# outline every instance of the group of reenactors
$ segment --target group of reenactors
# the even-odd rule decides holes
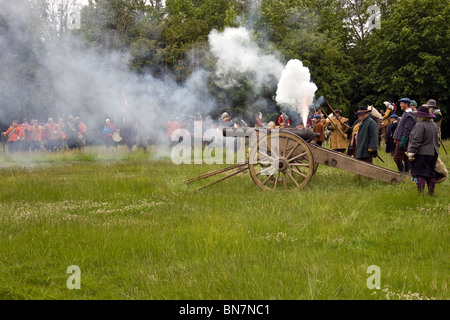
[[[352,127],[348,124],[348,118],[342,116],[342,111],[338,109],[333,111],[332,115],[325,117],[322,112],[321,108],[313,115],[313,130],[318,133],[321,133],[321,137],[316,140],[320,145],[326,138],[324,133],[328,130],[331,131],[331,135],[330,148],[337,151],[347,153],[354,156],[356,141],[360,119],[356,120]],[[374,121],[377,128],[377,141],[379,147],[382,140],[386,145],[386,152],[394,154],[396,142],[394,144],[394,133],[401,118],[396,113],[397,107],[391,98],[389,101],[385,101],[386,110],[380,113],[372,106],[359,108],[356,114],[359,115],[367,113],[370,118]],[[442,121],[442,113],[436,106],[434,100],[430,100],[429,109],[434,116],[434,121],[438,126],[440,133],[440,128]],[[410,108],[412,113],[417,111],[417,102],[408,98],[399,99],[400,110],[406,110]],[[414,121],[410,121],[408,132],[412,129]],[[408,116],[406,111],[404,115]]]
[[[385,101],[386,110],[380,113],[372,106],[360,107],[355,114],[359,117],[351,127],[348,123],[348,118],[342,117],[342,110],[333,110],[333,114],[328,117],[318,113],[313,116],[313,131],[320,134],[316,141],[320,146],[325,139],[324,134],[325,128],[331,131],[330,148],[338,152],[345,153],[365,162],[372,163],[374,156],[379,158],[378,149],[383,139],[386,145],[386,152],[391,154],[397,166],[399,172],[406,175],[411,174],[421,195],[423,193],[425,182],[428,187],[428,193],[433,196],[436,179],[435,167],[438,158],[441,135],[442,112],[437,106],[436,101],[431,99],[417,109],[417,102],[408,98],[402,98],[398,102],[400,108],[403,112],[401,116],[396,114],[397,106],[392,100]]]
[[[29,123],[25,118],[20,124],[18,120],[13,120],[11,125],[6,131],[1,133],[3,145],[3,149],[5,152],[8,145],[8,152],[12,153],[30,151],[37,152],[47,150],[51,152],[62,150],[80,149],[84,147],[86,143],[86,139],[87,126],[77,117],[69,115],[67,122],[60,118],[57,124],[53,118],[49,118],[46,124],[40,124],[37,119],[32,119]]]

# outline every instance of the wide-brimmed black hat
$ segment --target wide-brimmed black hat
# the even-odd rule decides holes
[[[433,114],[430,114],[429,111],[428,107],[427,107],[423,105],[418,110],[413,112],[417,117],[433,118],[437,117]]]
[[[356,114],[363,114],[368,113],[372,110],[369,110],[367,106],[365,107],[359,107],[357,111],[357,112],[354,113]]]

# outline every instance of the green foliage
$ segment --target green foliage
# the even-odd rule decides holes
[[[420,103],[425,103],[428,99],[434,98],[445,107],[449,102],[448,89],[448,74],[450,57],[450,36],[447,28],[442,27],[450,18],[450,8],[447,1],[430,0],[418,1],[407,0],[399,2],[392,6],[392,11],[388,19],[383,19],[381,29],[374,32],[368,43],[371,49],[367,56],[370,62],[369,67],[372,70],[368,79],[377,91],[382,94],[377,102],[389,96],[401,97],[406,96],[413,98]]]
[[[331,104],[342,109],[347,110],[351,93],[351,72],[352,68],[351,59],[345,51],[343,44],[345,37],[345,32],[340,11],[332,12],[331,8],[337,7],[337,1],[324,1],[320,3],[304,1],[275,1],[267,0],[261,2],[261,12],[264,26],[268,28],[271,39],[282,53],[286,59],[300,59],[304,65],[310,68],[312,79],[318,86],[317,97],[325,96]]]

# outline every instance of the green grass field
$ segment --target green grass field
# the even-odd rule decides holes
[[[418,196],[415,184],[409,181],[394,185],[356,176],[349,172],[321,166],[304,190],[265,192],[256,187],[249,174],[242,174],[198,192],[199,183],[184,185],[181,181],[225,166],[215,165],[175,165],[154,146],[149,152],[134,151],[131,155],[122,145],[117,152],[106,152],[104,148],[88,147],[82,152],[51,154],[32,154],[22,157],[0,153],[0,299],[284,299],[449,299],[449,223],[450,203],[449,180],[437,185],[435,197]],[[70,275],[66,271],[70,265],[78,265],[81,271],[81,290],[69,290],[66,283]],[[380,289],[369,289],[367,268],[372,265],[380,267]],[[383,166],[394,169],[395,165],[390,156],[380,152],[386,162]],[[450,157],[441,150],[441,158],[450,168]],[[444,145],[450,150],[448,139]]]

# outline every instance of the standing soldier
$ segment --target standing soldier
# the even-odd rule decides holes
[[[385,101],[383,104],[385,105],[386,109],[381,122],[381,129],[382,131],[381,136],[384,137],[386,136],[386,132],[387,128],[390,124],[390,117],[394,112],[394,107],[389,101]]]
[[[330,145],[331,149],[342,153],[346,153],[347,145],[348,141],[346,133],[349,127],[348,123],[347,125],[348,118],[342,117],[342,111],[337,109],[334,113],[334,116],[328,117],[327,121],[328,125],[327,127],[331,132]]]
[[[105,122],[104,127],[102,132],[106,148],[109,150],[109,147],[113,146],[117,148],[117,144],[113,139],[113,133],[117,131],[119,131],[115,126],[113,123],[111,123],[110,119],[106,119]]]
[[[403,98],[399,100],[401,110],[404,111],[396,130],[394,134],[394,142],[396,145],[394,155],[394,161],[396,162],[399,172],[409,173],[410,168],[410,163],[405,153],[408,147],[408,142],[411,131],[416,123],[416,119],[412,112],[412,108],[410,106],[411,100],[408,98]]]
[[[373,119],[369,116],[370,110],[366,107],[360,107],[356,113],[360,121],[358,131],[356,138],[356,147],[355,158],[362,161],[370,163],[374,162],[373,161],[373,157],[377,156],[378,142],[378,129],[377,125]]]
[[[30,146],[30,150],[33,151],[38,150],[42,150],[43,148],[44,129],[43,126],[39,125],[37,120],[33,119],[32,121],[31,119],[31,124],[27,129],[27,135],[29,138]]]
[[[394,156],[395,148],[394,140],[393,136],[396,129],[398,125],[398,118],[399,118],[396,114],[392,114],[389,118],[390,122],[386,130],[385,138],[386,150],[385,148],[386,153],[390,153],[392,157]]]
[[[24,140],[25,136],[25,134],[23,128],[19,125],[19,121],[17,120],[13,120],[11,125],[6,132],[2,133],[8,140],[8,148],[9,152],[13,153],[19,151],[20,151],[20,143]]]
[[[262,127],[265,125],[265,124],[261,122],[262,117],[262,113],[260,112],[259,111],[256,115],[255,120],[255,128]]]
[[[322,144],[325,139],[325,135],[324,128],[321,116],[319,115],[314,115],[313,118],[314,124],[312,129],[314,133],[319,133],[320,135],[321,136],[315,139],[317,145],[322,146]]]
[[[429,112],[435,116],[435,118],[433,118],[433,120],[436,124],[438,126],[439,132],[439,137],[442,138],[441,133],[441,126],[443,118],[441,110],[438,107],[437,109],[436,101],[432,99],[431,99],[426,103],[428,104],[422,105],[429,108]]]
[[[25,117],[22,121],[23,122],[19,125],[23,128],[25,135],[25,137],[22,143],[21,149],[25,151],[28,151],[30,147],[30,140],[27,133],[27,130],[30,125]]]
[[[428,107],[429,103],[420,107],[418,111],[414,112],[417,117],[417,123],[412,130],[410,136],[410,142],[408,146],[407,156],[411,162],[411,175],[416,182],[418,191],[421,196],[424,193],[425,183],[428,187],[428,195],[434,195],[434,191],[436,180],[435,166],[439,153],[439,136],[438,127],[433,121],[434,115],[429,113]]]
[[[60,147],[61,150],[65,150],[67,149],[66,140],[66,126],[62,118],[59,118],[59,126],[61,134]]]
[[[278,124],[280,128],[285,128],[290,127],[290,123],[289,118],[284,111],[283,111],[281,115],[279,116],[278,120]]]
[[[78,132],[76,128],[75,118],[71,115],[68,116],[66,135],[66,139],[68,148],[70,150],[77,148]]]
[[[78,136],[77,137],[77,144],[79,149],[82,149],[85,145],[86,143],[85,138],[87,131],[87,126],[81,121],[79,117],[76,117],[75,120],[77,131]]]
[[[52,152],[58,151],[58,147],[60,143],[61,135],[60,129],[58,124],[54,123],[54,122],[53,118],[49,118],[47,123],[44,128],[44,135],[47,146],[47,149]]]

